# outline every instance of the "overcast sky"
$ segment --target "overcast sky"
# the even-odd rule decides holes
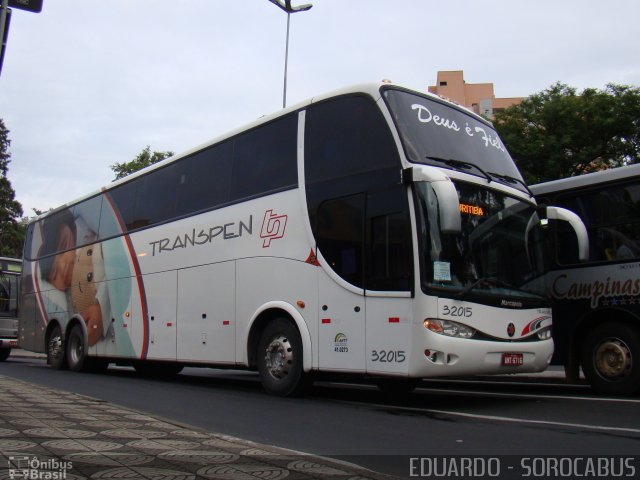
[[[0,85],[0,116],[10,131],[11,149],[10,179],[27,215],[60,205],[108,184],[115,176],[108,166],[133,159],[147,144],[154,150],[172,150],[178,153],[281,108],[286,24],[286,14],[266,0],[45,0],[41,14],[14,10]],[[387,79],[421,91],[434,84],[438,70],[463,70],[468,83],[494,82],[497,97],[527,96],[560,81],[581,89],[587,87],[603,88],[609,82],[640,86],[640,0],[293,0],[293,6],[312,1],[312,10],[291,16],[288,104],[355,83]]]

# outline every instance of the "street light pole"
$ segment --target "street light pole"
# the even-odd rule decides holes
[[[313,4],[306,4],[295,7],[291,6],[291,0],[267,0],[277,6],[287,13],[287,19],[286,42],[285,51],[284,74],[283,99],[283,109],[286,105],[287,78],[288,62],[289,36],[290,26],[290,14],[299,12],[306,11],[312,8]]]
[[[5,40],[5,33],[8,28],[8,0],[2,0],[1,4],[0,15],[0,74],[2,69],[4,50],[6,49]]]
[[[290,21],[290,12],[287,12],[287,26],[286,35],[285,56],[284,67],[283,98],[283,110],[286,106],[286,100],[287,82],[288,60],[289,39]]]

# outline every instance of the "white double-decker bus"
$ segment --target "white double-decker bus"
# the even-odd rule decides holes
[[[377,84],[346,90],[309,100],[116,182],[91,195],[39,217],[28,227],[25,249],[19,334],[21,348],[45,352],[53,368],[100,369],[111,363],[132,364],[139,370],[178,371],[184,365],[257,369],[267,392],[280,395],[298,394],[317,371],[372,376],[383,387],[405,388],[424,377],[541,371],[547,367],[553,351],[550,308],[545,299],[522,289],[543,267],[540,220],[534,200],[492,126],[482,118],[438,98],[387,84]],[[549,208],[549,216],[573,219],[565,210]]]

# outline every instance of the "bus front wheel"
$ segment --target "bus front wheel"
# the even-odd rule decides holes
[[[50,332],[47,343],[47,362],[53,369],[60,370],[67,368],[64,340],[63,342],[62,332],[59,325],[55,325]]]
[[[582,366],[586,378],[593,388],[600,393],[616,395],[632,395],[640,391],[640,335],[637,330],[624,323],[605,323],[595,328],[587,334],[583,345]]]
[[[303,363],[302,340],[296,327],[289,321],[283,318],[279,318],[270,322],[262,333],[258,346],[257,362],[262,385],[267,393],[279,396],[293,396],[301,394],[308,385],[308,377],[303,370]]]

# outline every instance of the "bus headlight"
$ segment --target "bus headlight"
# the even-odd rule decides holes
[[[436,333],[452,337],[463,338],[470,339],[476,334],[476,330],[463,324],[449,320],[433,319],[425,319],[423,323],[424,327],[433,332]]]
[[[537,336],[539,340],[547,340],[551,338],[552,334],[551,326],[546,328],[544,328],[537,332]]]

